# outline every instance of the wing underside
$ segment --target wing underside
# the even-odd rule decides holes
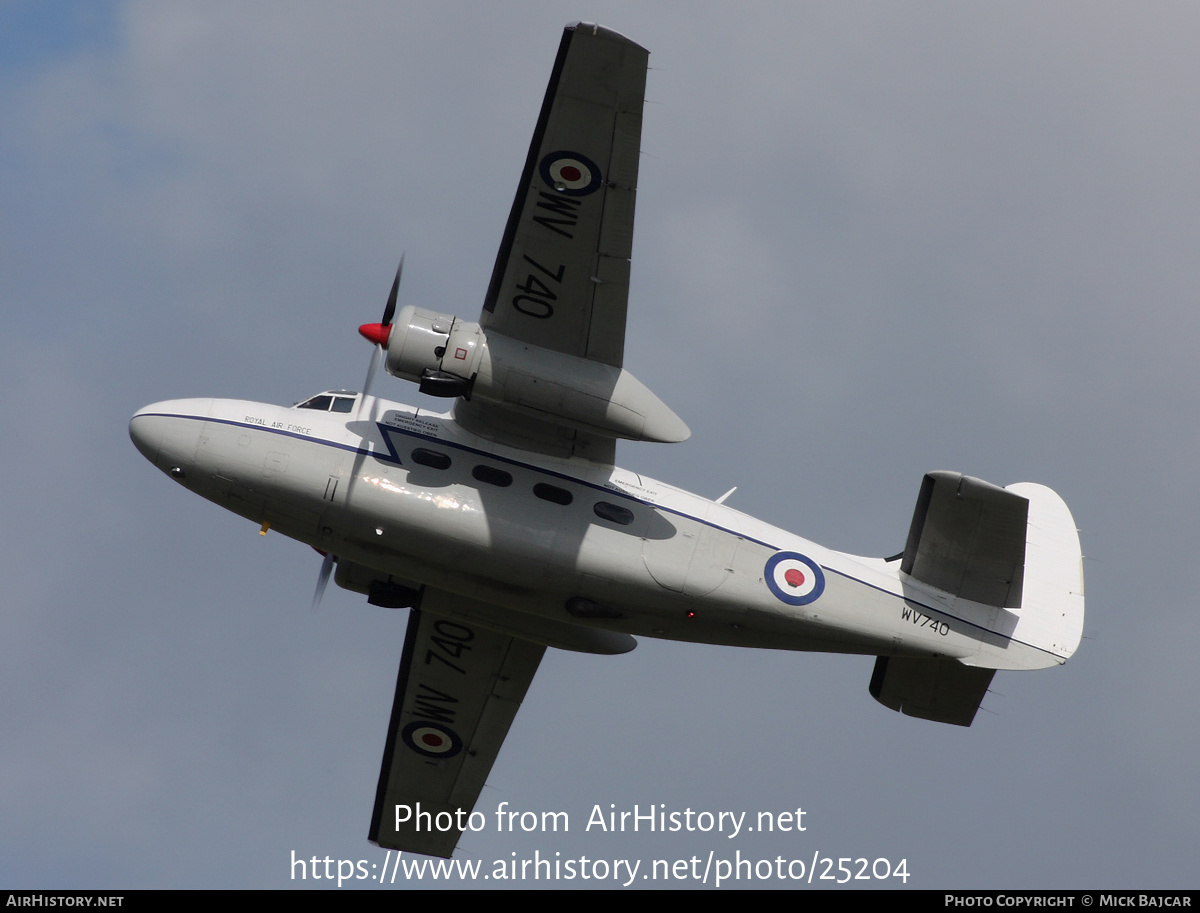
[[[587,389],[602,412],[618,387],[623,360],[636,193],[648,51],[618,33],[593,24],[577,23],[565,29],[487,291],[479,323],[492,341],[504,336],[527,348],[516,352],[506,395],[511,402],[521,402],[523,385],[546,385],[536,377],[524,377],[523,363],[539,361],[536,349],[597,363],[610,369],[604,381]],[[471,432],[498,443],[562,457],[576,457],[610,465],[615,459],[615,437],[556,420],[554,414],[539,418],[479,399],[459,398],[453,417]],[[594,370],[580,370],[579,375],[595,376]]]
[[[451,856],[542,657],[546,647],[429,610],[412,609],[409,622],[370,829],[370,839],[381,847],[446,857]]]
[[[487,330],[551,350],[620,367],[622,363],[642,119],[648,52],[621,34],[581,22],[565,29],[484,303],[481,325]]]

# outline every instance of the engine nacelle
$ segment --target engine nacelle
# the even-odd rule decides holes
[[[367,595],[370,604],[388,608],[406,608],[419,607],[423,590],[422,584],[399,579],[366,566],[354,563],[341,557],[337,562],[334,578],[335,583],[342,588]]]
[[[418,383],[422,392],[432,395],[480,400],[510,408],[532,417],[564,423],[581,430],[624,439],[664,442],[686,441],[691,432],[678,416],[630,373],[620,368],[521,342],[497,333],[486,334],[479,324],[408,305],[398,312],[387,342],[386,370],[392,375]]]
[[[406,306],[399,311],[388,339],[386,369],[392,375],[418,383],[422,392],[432,395],[454,397],[460,396],[471,397],[473,384],[486,341],[479,325],[413,306]]]

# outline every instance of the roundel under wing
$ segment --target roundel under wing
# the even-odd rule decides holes
[[[410,723],[402,730],[402,738],[405,744],[413,750],[427,757],[442,759],[450,758],[461,752],[463,746],[461,738],[453,730],[439,723],[421,720]]]
[[[592,193],[601,186],[602,178],[600,168],[591,159],[577,152],[563,150],[550,153],[542,159],[539,168],[542,179],[557,192],[571,196],[584,196]]]

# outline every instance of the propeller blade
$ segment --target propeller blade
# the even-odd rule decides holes
[[[394,315],[402,273],[404,265],[404,254],[402,253],[399,264],[383,315],[381,323],[385,326],[390,326]]]
[[[404,253],[402,253],[380,324],[364,324],[359,329],[359,333],[374,344],[374,350],[362,389],[359,404],[361,409],[369,393],[389,336],[392,321],[394,316],[405,259]]]
[[[360,404],[364,402],[369,393],[383,353],[383,348],[379,345],[375,345],[361,393]]]
[[[317,583],[311,607],[311,611],[315,612],[319,606],[328,583],[336,559],[332,553],[327,553],[324,558],[319,574]]]

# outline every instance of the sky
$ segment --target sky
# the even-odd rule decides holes
[[[686,444],[621,444],[621,465],[712,498],[738,485],[729,505],[832,548],[872,556],[902,551],[923,472],[940,469],[1053,486],[1073,509],[1086,557],[1087,618],[1079,652],[1060,669],[997,675],[970,729],[911,719],[883,708],[867,694],[873,659],[642,641],[630,655],[603,657],[548,651],[477,806],[489,824],[460,841],[458,860],[628,860],[834,858],[905,861],[908,879],[856,880],[852,888],[1195,888],[1200,828],[1200,695],[1194,670],[1200,623],[1190,579],[1197,542],[1200,177],[1200,8],[1188,3],[482,3],[56,2],[0,1],[0,465],[9,465],[0,556],[0,885],[11,888],[338,887],[298,876],[294,858],[385,862],[366,836],[407,619],[332,586],[318,612],[309,609],[320,561],[311,549],[258,528],[171,483],[131,446],[127,419],[148,402],[195,395],[290,403],[327,388],[360,389],[370,353],[354,329],[379,317],[400,252],[408,252],[401,301],[476,320],[564,23],[585,18],[621,31],[650,50],[625,365],[692,427]],[[607,833],[585,824],[594,810],[805,813],[803,833]],[[501,832],[493,812],[503,802],[513,811],[568,812],[569,833]],[[380,376],[374,393],[420,403],[412,384]],[[553,887],[615,887],[614,875],[553,882]],[[788,887],[767,879],[728,887]]]

